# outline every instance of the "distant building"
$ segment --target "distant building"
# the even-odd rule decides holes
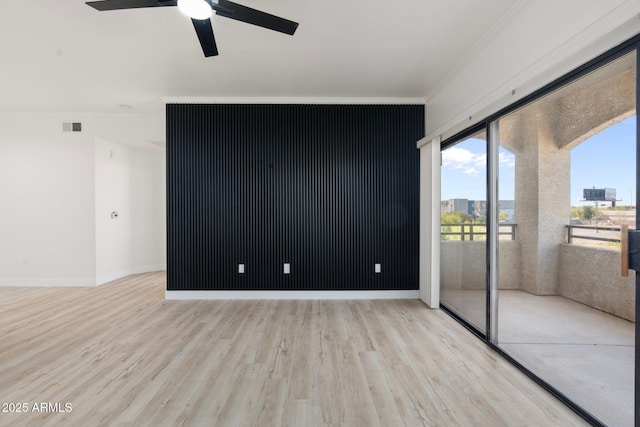
[[[470,215],[474,218],[482,217],[486,217],[487,209],[487,204],[486,200],[478,200],[460,199],[456,198],[441,201],[441,213],[449,213],[458,212]],[[498,205],[498,211],[506,213],[507,218],[504,222],[512,223],[514,221],[515,209],[515,200],[499,200]]]
[[[466,213],[470,214],[469,207],[469,199],[450,199],[445,201],[441,201],[441,213],[446,213],[459,212]]]

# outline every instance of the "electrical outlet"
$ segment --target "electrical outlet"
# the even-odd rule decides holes
[[[283,270],[284,274],[290,274],[290,264],[288,263],[284,263],[284,267]]]
[[[381,273],[381,265],[380,263],[376,263],[374,266],[374,272],[377,274]]]

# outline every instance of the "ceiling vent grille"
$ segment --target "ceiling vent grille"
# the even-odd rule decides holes
[[[82,124],[79,122],[63,122],[62,127],[63,132],[81,132],[82,130]]]

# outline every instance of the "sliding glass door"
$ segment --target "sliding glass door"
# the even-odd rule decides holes
[[[636,273],[621,267],[627,228],[633,233],[637,225],[638,171],[637,164],[639,135],[636,115],[638,57],[632,43],[553,84],[475,127],[443,143],[441,175],[441,301],[444,308],[460,319],[591,422],[596,425],[633,426],[638,397],[636,358]]]

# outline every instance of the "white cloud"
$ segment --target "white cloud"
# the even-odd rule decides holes
[[[463,173],[469,175],[476,176],[480,173],[479,172],[476,168],[471,167],[464,170]]]
[[[465,164],[473,162],[474,158],[478,155],[466,149],[455,147],[453,147],[446,150],[442,153],[443,157],[443,165],[447,166],[455,164]]]
[[[456,147],[452,147],[442,152],[442,163],[444,168],[455,170],[461,170],[462,173],[469,175],[475,176],[480,173],[479,169],[484,169],[486,164],[486,153],[474,153],[467,149]]]
[[[451,170],[456,170],[464,174],[472,176],[477,176],[486,169],[486,153],[475,153],[467,149],[458,147],[452,147],[442,151],[442,167]],[[499,153],[499,164],[501,168],[515,168],[515,155],[507,150],[501,149]]]

